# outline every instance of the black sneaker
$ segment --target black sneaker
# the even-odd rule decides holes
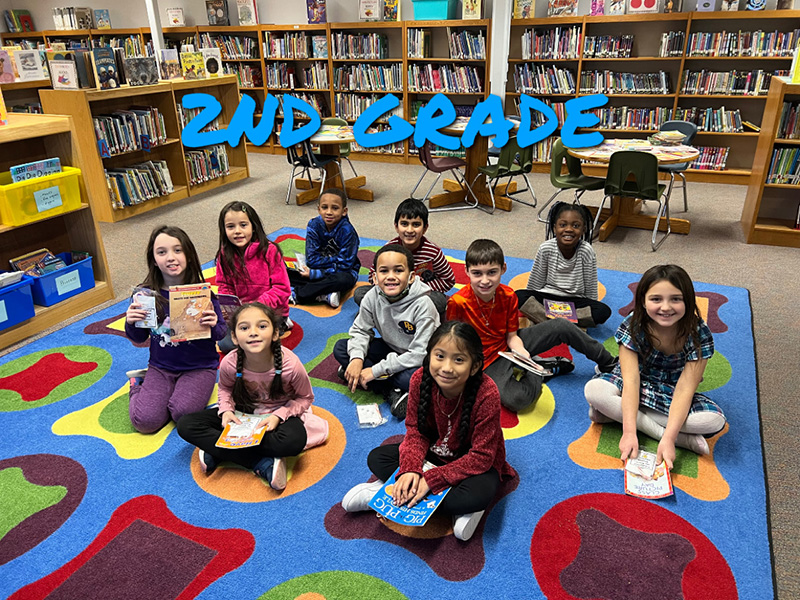
[[[612,361],[609,365],[601,366],[599,364],[595,366],[595,371],[597,374],[604,373],[612,373],[619,362],[619,358],[614,356]]]
[[[556,357],[548,358],[534,357],[533,360],[545,369],[549,370],[552,374],[546,377],[554,377],[567,374],[573,371],[575,367],[572,361],[564,357]]]
[[[408,393],[398,388],[390,389],[384,393],[384,399],[390,407],[390,411],[393,416],[400,420],[405,420],[406,414]]]
[[[345,374],[346,369],[344,365],[340,365],[337,370],[337,376],[341,379],[346,381]]]

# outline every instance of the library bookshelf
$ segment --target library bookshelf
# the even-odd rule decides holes
[[[49,47],[54,43],[66,43],[68,50],[73,44],[88,48],[104,46],[118,46],[126,49],[126,57],[152,55],[152,46],[148,47],[144,34],[145,28],[120,28],[118,29],[47,30],[34,32],[12,33],[0,33],[3,45],[20,45],[25,49],[36,49],[40,44]]]
[[[228,76],[201,80],[175,80],[148,86],[125,86],[112,90],[43,90],[39,93],[45,113],[59,113],[72,115],[76,125],[76,140],[81,148],[84,159],[82,167],[95,219],[105,222],[117,222],[226,184],[246,178],[250,175],[244,145],[228,149],[230,173],[202,183],[191,185],[185,160],[185,150],[180,140],[181,132],[176,104],[188,93],[195,92],[209,93],[222,103],[223,110],[221,118],[226,124],[231,119],[239,98],[235,77]],[[107,115],[119,110],[126,110],[133,106],[155,107],[164,118],[167,138],[165,143],[151,146],[150,150],[137,150],[101,157],[96,136],[93,118],[98,115]],[[152,159],[166,161],[174,185],[171,193],[116,210],[111,205],[104,169],[118,168]]]
[[[86,251],[91,255],[95,287],[49,307],[36,306],[35,317],[0,332],[0,350],[102,303],[114,297],[106,256],[100,233],[92,215],[92,207],[86,200],[86,181],[82,178],[80,188],[83,201],[78,209],[55,216],[16,227],[0,225],[0,262],[7,265],[9,259],[45,247],[55,253],[71,251]],[[76,130],[70,117],[55,115],[15,114],[11,113],[8,125],[0,127],[0,170],[6,171],[13,165],[58,156],[63,165],[82,168],[83,164],[80,147],[76,139]]]
[[[754,159],[753,169],[741,218],[741,224],[748,243],[796,247],[800,247],[800,229],[795,228],[800,210],[800,184],[767,183],[773,156],[776,150],[800,147],[800,138],[790,137],[780,129],[785,102],[796,106],[800,101],[800,84],[791,84],[789,78],[777,77],[772,79]]]

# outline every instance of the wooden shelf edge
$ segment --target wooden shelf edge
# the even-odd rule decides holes
[[[166,196],[161,196],[145,201],[145,202],[120,209],[111,211],[111,221],[99,217],[97,219],[98,221],[111,222],[118,222],[150,211],[161,206],[168,205],[188,197],[189,195],[187,186],[174,186],[174,191]]]
[[[247,168],[245,167],[241,167],[231,166],[229,174],[209,181],[198,184],[190,185],[189,194],[190,196],[209,191],[234,182],[242,180],[248,177]]]

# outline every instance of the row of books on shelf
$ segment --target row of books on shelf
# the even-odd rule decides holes
[[[49,70],[45,50],[27,50],[16,47],[7,46],[0,49],[0,63],[3,67],[0,73],[0,83],[11,83],[17,81],[36,81],[49,78]]]
[[[726,110],[724,106],[719,108],[677,107],[674,119],[688,121],[697,125],[699,131],[725,133],[740,133],[744,131],[743,121],[739,109],[731,110]]]
[[[143,44],[139,36],[132,35],[121,37],[111,37],[101,36],[98,38],[92,38],[91,43],[91,48],[99,48],[103,47],[118,48],[122,49],[126,57],[133,57],[152,56],[154,52],[152,40]]]
[[[52,13],[55,30],[99,29],[111,29],[111,23],[108,9],[95,9],[84,7],[53,7]]]
[[[199,44],[201,48],[219,48],[221,53],[222,59],[226,60],[249,59],[259,59],[259,48],[257,39],[244,36],[218,35],[213,35],[206,33],[200,34]]]
[[[580,52],[582,31],[580,25],[571,27],[557,27],[553,29],[541,30],[528,29],[521,35],[522,53],[522,58],[526,60],[535,59],[577,59]]]
[[[409,58],[427,58],[432,56],[432,32],[426,29],[410,28],[407,31],[407,49]]]
[[[262,72],[260,68],[251,66],[246,64],[225,63],[223,66],[223,74],[228,75],[235,75],[237,78],[238,86],[242,88],[260,88],[264,85]]]
[[[525,63],[515,65],[514,76],[515,90],[520,93],[535,94],[566,94],[575,93],[575,81],[573,73],[568,69],[560,68],[555,65],[550,66],[544,65],[533,65]]]
[[[322,119],[331,116],[331,114],[328,108],[328,103],[324,94],[316,92],[304,92],[300,90],[295,90],[289,95],[296,97],[312,106]],[[307,119],[307,116],[302,113],[296,112],[295,117]],[[278,116],[283,117],[283,110],[282,105],[279,105],[278,112]]]
[[[796,29],[790,32],[781,32],[777,31],[769,32],[760,30],[749,32],[738,31],[704,32],[697,32],[690,35],[687,50],[687,56],[732,57],[791,57],[800,39],[800,29]]]
[[[711,147],[697,146],[696,148],[701,153],[689,166],[690,169],[705,170],[713,170],[718,171],[725,170],[730,147]]]
[[[300,87],[316,89],[325,89],[329,87],[329,82],[326,65],[317,63],[305,68],[299,70],[299,82],[296,76],[295,69],[292,65],[285,63],[270,63],[266,65],[267,89],[294,89],[299,86]]]
[[[158,84],[159,74],[155,57],[126,57],[122,48],[103,47],[99,48],[61,52],[57,51],[47,51],[47,56],[51,82],[54,89],[69,89],[76,90],[82,88],[114,89],[126,84],[132,86]]]
[[[179,124],[181,132],[185,128],[186,124],[202,112],[203,108],[185,108],[181,102],[176,105],[179,120]],[[209,131],[218,131],[220,128],[220,120],[218,116],[207,125],[200,130],[204,132]]]
[[[668,72],[662,71],[651,73],[630,73],[607,70],[585,71],[581,72],[579,89],[581,94],[670,94],[670,77]]]
[[[483,87],[481,77],[477,68],[467,66],[441,65],[437,68],[430,64],[411,64],[408,69],[408,91],[413,92],[429,92],[462,93],[483,94]]]
[[[474,110],[474,105],[463,105],[455,104],[454,107],[457,119],[460,117],[465,117],[467,118],[471,116]],[[412,121],[415,121],[421,109],[427,102],[423,100],[414,100],[409,103],[409,108]],[[520,113],[518,109],[516,113]],[[402,113],[399,114],[402,118]]]
[[[113,209],[119,209],[141,203],[151,199],[169,194],[175,190],[167,163],[163,160],[150,160],[144,162],[111,169],[104,169],[111,202]]]
[[[357,90],[362,91],[403,91],[403,78],[402,65],[398,63],[383,65],[362,64],[342,66],[334,68],[333,80],[334,90],[341,91]]]
[[[264,56],[269,58],[290,59],[328,58],[327,40],[325,35],[308,36],[304,33],[297,33],[293,32],[279,33],[266,32],[264,46]]]
[[[108,115],[98,115],[93,118],[95,132],[101,156],[109,156],[139,150],[149,150],[151,147],[166,143],[167,135],[164,117],[157,108],[144,106],[133,106],[129,109],[116,111]]]
[[[682,56],[684,51],[685,33],[684,31],[672,31],[662,33],[658,57],[678,57]]]
[[[763,70],[749,71],[736,70],[726,71],[695,71],[685,70],[683,77],[683,83],[680,93],[698,95],[709,94],[754,96],[767,94],[772,76],[788,76],[788,70],[767,71]]]
[[[766,180],[766,184],[777,184],[800,185],[800,148],[794,147],[790,148],[782,147],[774,148],[771,161]]]
[[[28,10],[4,10],[3,13],[8,31],[12,33],[33,32],[35,30],[31,14]]]
[[[449,44],[450,58],[454,59],[473,60],[484,60],[486,56],[485,38],[482,31],[475,32],[467,30],[451,32],[448,38]]]
[[[194,185],[209,181],[230,174],[230,166],[225,145],[216,145],[200,150],[185,151],[185,161],[190,183]]]
[[[622,35],[587,36],[584,43],[583,58],[628,58],[631,56],[634,40],[634,35],[630,34]]]
[[[592,111],[601,120],[595,127],[603,129],[636,130],[658,130],[662,123],[672,119],[673,112],[671,108],[663,107],[656,107],[642,108],[625,106],[597,108]],[[559,122],[564,123],[560,118]]]
[[[352,34],[344,32],[336,32],[331,34],[332,50],[333,59],[384,59],[389,57],[388,39],[386,35],[374,33],[366,34]]]
[[[382,95],[368,94],[348,94],[336,93],[334,97],[334,113],[341,118],[349,120],[357,120],[360,115],[371,105],[383,97]],[[390,116],[395,115],[403,118],[403,108],[401,104],[385,114],[380,118],[387,121]]]
[[[794,102],[784,102],[783,105],[777,130],[776,137],[782,139],[800,139],[800,118],[797,117],[800,110],[800,103]]]
[[[388,145],[369,148],[365,148],[359,145],[357,142],[351,143],[351,150],[355,152],[364,152],[384,154],[404,154],[405,150],[403,141]],[[375,133],[386,129],[387,125],[379,125],[377,126],[369,127],[366,133]]]

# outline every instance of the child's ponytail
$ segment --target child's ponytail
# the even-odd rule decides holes
[[[272,343],[273,358],[275,374],[270,389],[270,398],[277,398],[283,394],[282,377],[282,361],[283,363],[282,346],[279,338]]]
[[[426,357],[419,390],[419,400],[417,410],[417,427],[421,434],[430,440],[435,441],[437,436],[435,430],[428,425],[428,416],[432,403],[432,396],[433,378],[430,372],[429,365],[429,358]]]
[[[251,413],[255,408],[255,403],[246,387],[243,374],[244,362],[244,352],[241,348],[237,348],[236,376],[232,392],[232,395],[236,408],[245,413]]]

